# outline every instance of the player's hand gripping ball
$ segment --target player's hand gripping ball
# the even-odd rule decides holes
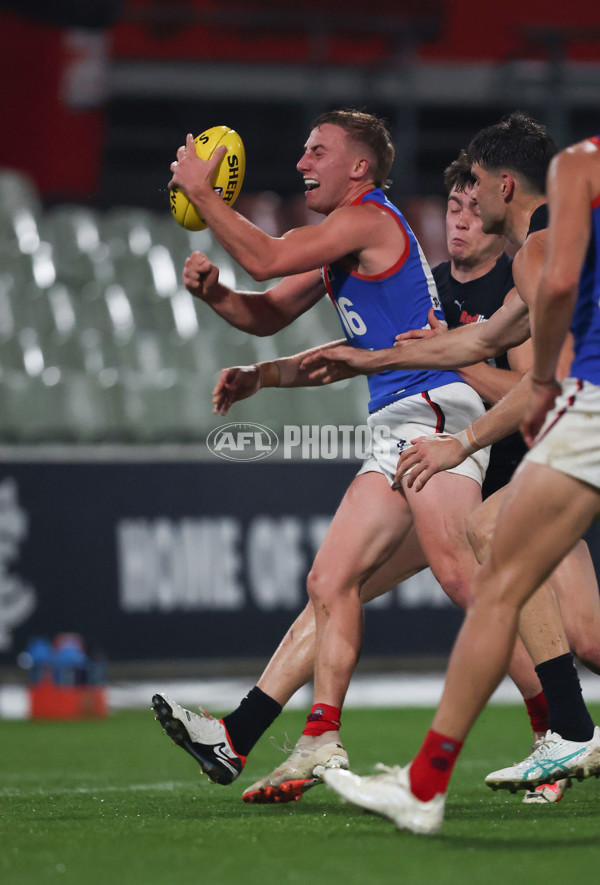
[[[229,206],[233,206],[241,190],[245,171],[245,152],[243,143],[238,133],[226,126],[215,126],[203,132],[194,140],[197,155],[204,160],[209,160],[218,146],[226,145],[227,151],[218,165],[211,179],[213,188]],[[195,207],[178,187],[172,187],[170,191],[170,205],[173,216],[178,223],[188,230],[197,231],[205,229],[207,225]]]

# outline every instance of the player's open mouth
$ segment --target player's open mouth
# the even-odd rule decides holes
[[[319,187],[319,182],[313,179],[304,179],[304,184],[307,191],[311,191]]]

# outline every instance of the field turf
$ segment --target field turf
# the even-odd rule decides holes
[[[322,785],[308,792],[300,802],[279,806],[245,806],[239,798],[243,789],[278,763],[282,754],[263,736],[240,778],[231,787],[212,786],[183,751],[173,746],[148,711],[119,712],[100,722],[0,722],[0,882],[4,885],[48,885],[52,883],[87,885],[268,885],[275,882],[308,885],[354,885],[358,883],[417,885],[480,885],[550,885],[572,881],[579,885],[600,882],[600,779],[575,784],[558,806],[522,806],[520,794],[494,793],[482,784],[485,773],[526,756],[531,736],[521,707],[489,707],[478,723],[457,765],[442,831],[433,838],[398,832],[391,823],[342,803]],[[369,774],[376,762],[403,763],[412,757],[431,719],[432,710],[346,710],[342,733],[355,771]],[[304,716],[293,712],[283,714],[269,731],[279,744],[298,736]],[[591,711],[600,722],[600,705]]]

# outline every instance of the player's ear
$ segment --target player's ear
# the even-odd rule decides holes
[[[506,172],[502,172],[501,191],[502,196],[505,202],[509,202],[513,198],[515,187],[515,180],[513,176]]]
[[[353,172],[353,176],[357,179],[368,177],[367,176],[371,165],[368,159],[363,157],[364,158],[357,158],[354,164]]]

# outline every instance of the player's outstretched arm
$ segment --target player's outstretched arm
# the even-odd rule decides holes
[[[325,348],[310,357],[304,364],[314,375],[328,381],[333,379],[342,365],[357,374],[371,374],[388,370],[421,368],[428,369],[451,369],[461,366],[466,366],[495,357],[529,338],[529,323],[527,307],[515,292],[515,298],[506,300],[501,308],[486,322],[459,327],[447,332],[432,334],[430,330],[417,330],[417,334],[425,332],[425,336],[414,338],[411,333],[399,335],[395,347],[367,352],[350,346],[331,351]]]
[[[319,386],[325,382],[311,378],[307,372],[301,369],[301,363],[310,350],[286,357],[247,366],[230,367],[221,370],[212,395],[213,413],[224,416],[235,402],[245,399],[255,394],[264,387],[292,387]],[[329,346],[334,347],[338,344],[344,344],[344,339],[337,342],[332,342]],[[348,372],[344,377],[352,377]]]
[[[221,370],[212,394],[213,414],[226,415],[233,404],[254,395],[264,386],[261,370],[258,364],[225,368]]]

